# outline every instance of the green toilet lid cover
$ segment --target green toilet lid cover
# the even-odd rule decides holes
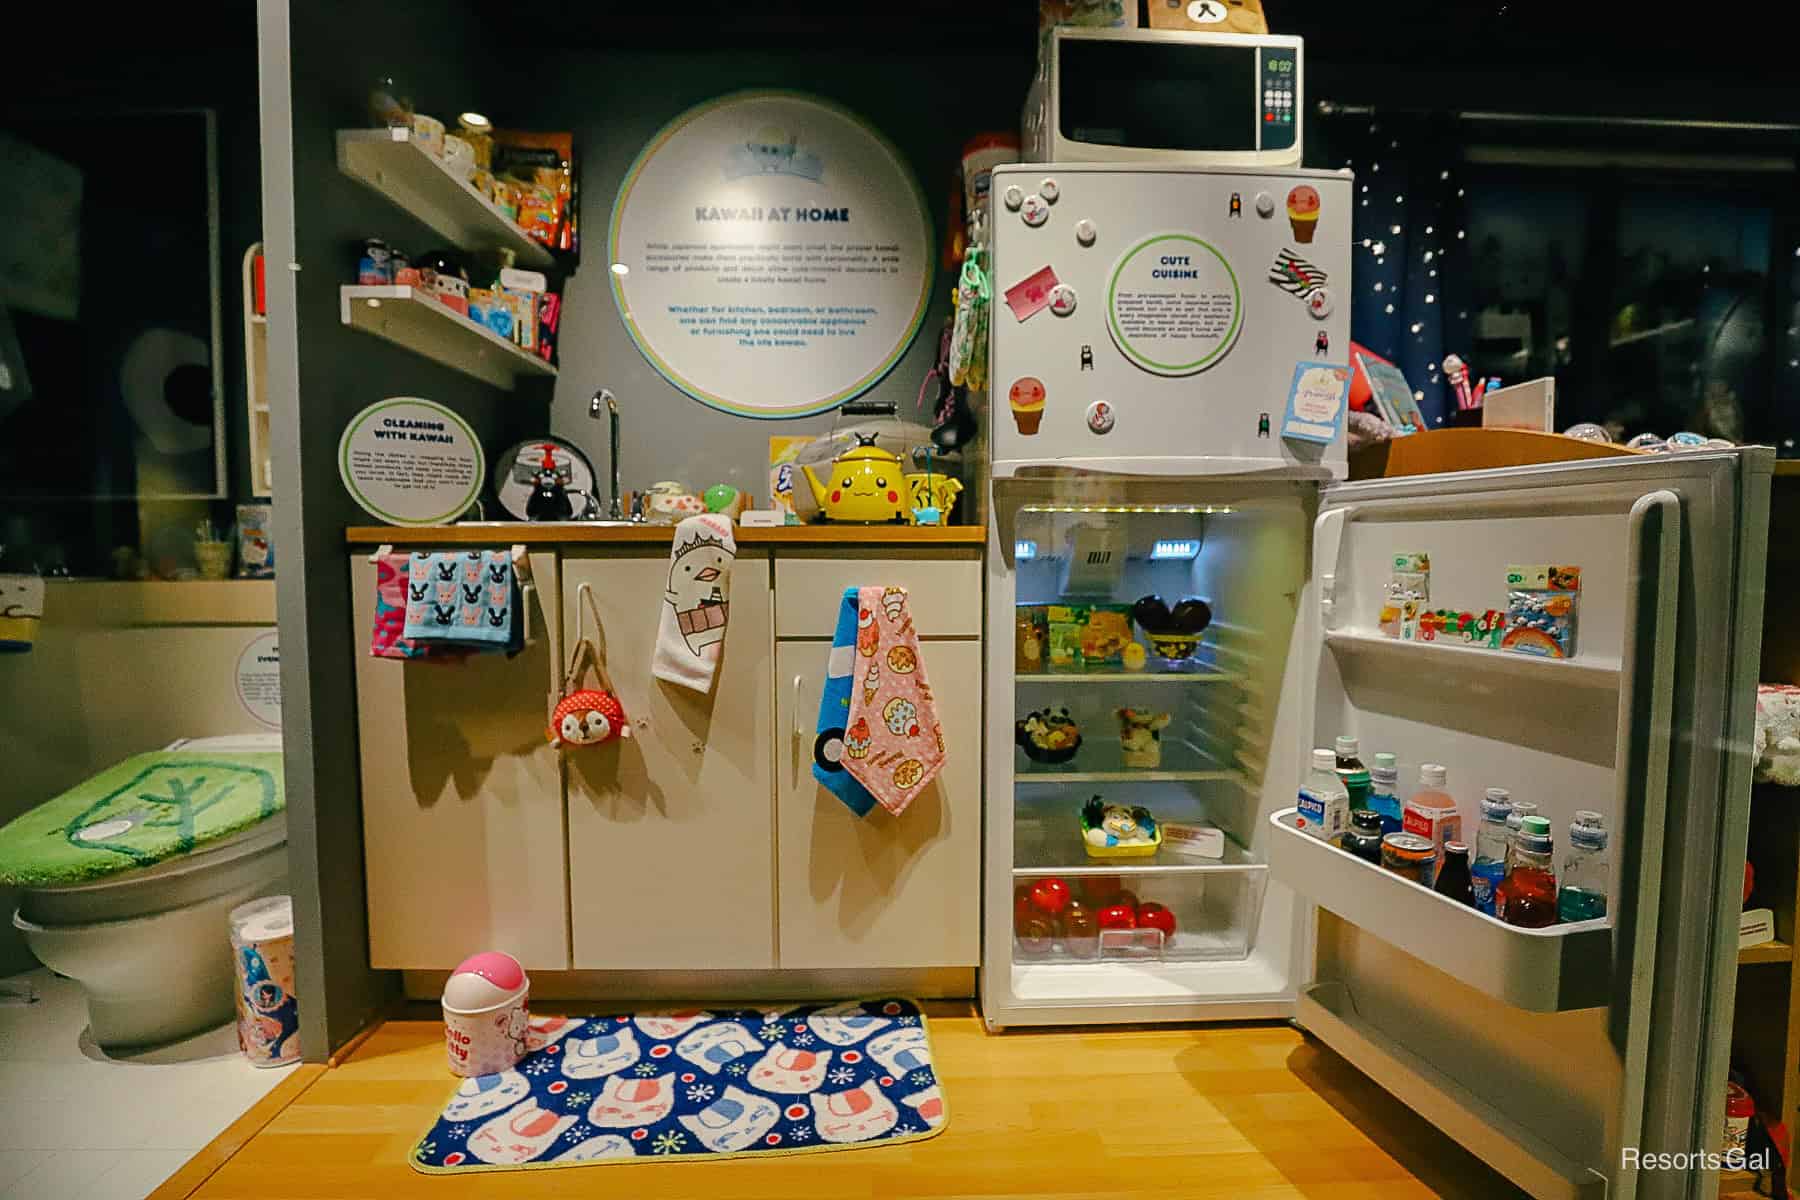
[[[132,757],[42,804],[0,828],[0,884],[24,887],[68,886],[146,867],[180,856],[261,823],[285,808],[281,753],[195,750],[154,751]]]

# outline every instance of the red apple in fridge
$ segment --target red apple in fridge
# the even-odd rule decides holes
[[[1097,936],[1098,926],[1094,910],[1078,900],[1071,899],[1061,916],[1061,923],[1064,936],[1071,939],[1091,939]]]
[[[1131,929],[1136,927],[1136,918],[1135,909],[1130,905],[1122,903],[1114,903],[1100,910],[1097,917],[1100,929]]]
[[[1173,913],[1160,903],[1146,902],[1139,905],[1136,910],[1136,924],[1138,928],[1154,928],[1162,931],[1166,940],[1175,934],[1176,922]]]
[[[1045,914],[1052,916],[1060,914],[1069,902],[1070,894],[1067,884],[1061,878],[1051,877],[1038,880],[1030,886],[1030,899],[1033,907]]]

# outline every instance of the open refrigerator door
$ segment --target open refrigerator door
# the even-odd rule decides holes
[[[1271,884],[1293,889],[1316,913],[1311,960],[1298,999],[1296,1022],[1534,1196],[1690,1196],[1705,1186],[1703,1172],[1638,1170],[1639,1156],[1718,1149],[1736,958],[1736,889],[1718,885],[1742,869],[1747,825],[1750,738],[1768,488],[1767,450],[1397,479],[1326,489],[1311,541],[1309,732],[1289,756],[1349,733],[1366,753],[1395,753],[1405,796],[1427,762],[1444,765],[1465,842],[1473,843],[1487,788],[1502,788],[1549,820],[1556,872],[1563,875],[1577,812],[1598,813],[1610,835],[1604,900],[1542,927],[1522,928],[1459,902],[1305,832],[1292,805],[1266,817]],[[1530,564],[1554,564],[1580,589],[1567,621],[1541,615],[1527,586]],[[1410,600],[1395,605],[1394,568],[1409,574]],[[1428,561],[1428,588],[1415,578]]]

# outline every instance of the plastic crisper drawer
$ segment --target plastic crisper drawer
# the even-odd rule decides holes
[[[1609,1000],[1612,957],[1612,928],[1609,919],[1555,925],[1541,929],[1517,928],[1431,891],[1298,830],[1293,808],[1272,814],[1268,859],[1272,876],[1318,905],[1467,985],[1523,1010],[1551,1012],[1604,1006]]]

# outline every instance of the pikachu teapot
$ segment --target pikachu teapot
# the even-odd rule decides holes
[[[802,468],[824,520],[838,522],[869,524],[906,522],[908,499],[903,463],[899,457],[877,446],[875,434],[857,434],[858,444],[835,459],[824,479],[810,466]]]

